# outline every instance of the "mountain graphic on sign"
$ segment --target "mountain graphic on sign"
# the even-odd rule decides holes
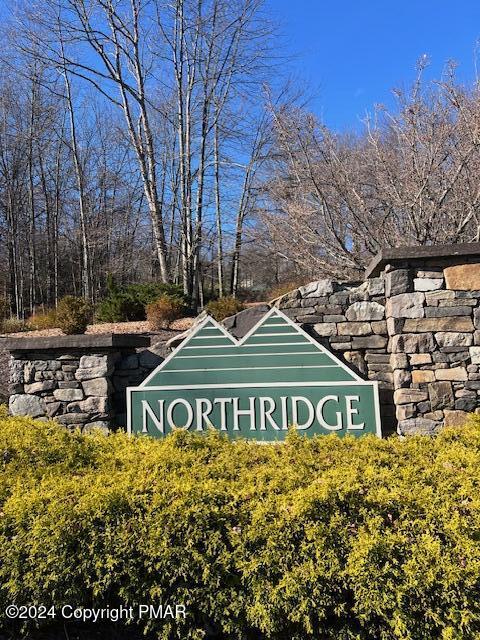
[[[140,387],[147,387],[206,385],[216,385],[220,383],[225,386],[246,383],[290,383],[300,386],[305,383],[362,382],[361,378],[278,309],[272,308],[242,339],[237,340],[228,331],[212,318],[208,316],[202,321],[171,355],[144,380]]]

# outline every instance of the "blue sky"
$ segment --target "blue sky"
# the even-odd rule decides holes
[[[361,119],[374,103],[392,104],[391,88],[407,86],[414,79],[416,62],[424,53],[430,57],[430,65],[426,77],[438,77],[448,60],[453,59],[459,64],[458,76],[462,81],[471,82],[475,76],[474,58],[476,45],[479,53],[478,71],[480,75],[480,0],[406,0],[395,2],[387,0],[266,0],[281,24],[287,53],[295,54],[291,63],[296,75],[306,80],[313,88],[314,98],[310,105],[326,124],[338,130],[358,129]]]

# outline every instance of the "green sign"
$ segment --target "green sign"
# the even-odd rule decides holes
[[[290,425],[308,435],[331,433],[361,435],[367,433],[381,435],[377,381],[365,381],[275,307],[269,311],[248,334],[238,341],[211,317],[207,317],[175,351],[137,387],[127,389],[128,432],[160,437],[177,428],[200,432],[215,428],[232,436],[264,441],[283,440]]]

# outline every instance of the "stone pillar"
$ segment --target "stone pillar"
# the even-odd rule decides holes
[[[27,415],[41,419],[55,418],[59,422],[69,428],[80,428],[88,430],[95,427],[107,430],[112,427],[124,426],[124,388],[144,378],[162,359],[146,350],[140,358],[135,353],[136,348],[149,346],[151,338],[135,335],[100,334],[96,335],[64,336],[51,338],[24,338],[8,339],[5,346],[11,353],[10,371],[11,394],[9,405],[12,415]],[[140,360],[150,360],[151,366],[140,367]]]

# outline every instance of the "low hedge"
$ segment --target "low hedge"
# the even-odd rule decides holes
[[[0,491],[0,615],[8,603],[101,606],[140,603],[184,603],[188,611],[186,620],[147,622],[141,630],[155,638],[308,639],[458,639],[480,637],[480,419],[473,419],[465,429],[447,429],[435,438],[394,439],[318,437],[309,441],[292,432],[285,444],[268,446],[241,441],[234,443],[213,432],[205,437],[179,431],[161,441],[117,435],[70,433],[55,424],[4,416],[0,421],[0,460],[3,467]],[[3,616],[3,629],[14,629]]]

